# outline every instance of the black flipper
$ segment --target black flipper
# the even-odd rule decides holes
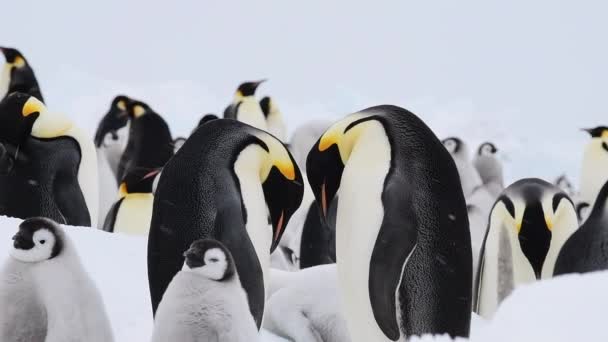
[[[114,226],[116,222],[117,215],[122,202],[123,202],[124,198],[122,198],[114,204],[110,209],[107,214],[104,221],[103,227],[102,229],[107,232],[114,232]]]

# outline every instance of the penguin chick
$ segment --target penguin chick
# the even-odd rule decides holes
[[[598,193],[608,179],[608,173],[604,171],[608,170],[608,127],[604,126],[600,126],[590,129],[583,130],[588,132],[591,137],[590,141],[585,148],[581,170],[580,184],[579,188],[580,192],[580,196],[579,201],[588,203],[593,206]]]
[[[505,189],[492,209],[484,243],[480,256],[480,264],[477,279],[477,301],[474,309],[484,318],[491,318],[499,305],[515,288],[523,284],[552,277],[557,258],[565,242],[578,229],[578,222],[572,201],[565,193],[555,186],[540,179],[521,179]]]
[[[578,230],[574,232],[561,249],[555,265],[555,275],[574,273],[583,273],[596,271],[600,271],[608,269],[608,250],[605,249],[608,244],[608,183],[606,183],[600,191],[590,214]]]
[[[285,142],[286,136],[286,130],[285,125],[282,114],[275,102],[268,95],[260,101],[260,105],[263,113],[266,119],[267,126],[268,132],[272,134],[280,140]]]
[[[304,342],[349,342],[350,338],[345,319],[340,310],[337,269],[336,264],[311,267],[297,272],[288,272],[277,270],[271,270],[271,287],[274,291],[267,302],[267,314],[264,324],[264,328],[278,335],[293,341]]]
[[[255,97],[255,92],[260,84],[267,80],[261,80],[259,81],[242,83],[237,89],[234,96],[233,101],[224,111],[224,118],[234,119],[245,123],[262,130],[267,130],[267,126],[266,119],[258,101]]]
[[[0,51],[4,55],[6,62],[0,76],[0,99],[14,92],[21,92],[35,97],[42,102],[44,102],[38,83],[33,70],[25,58],[17,49],[5,47],[0,47]]]
[[[448,151],[454,160],[456,164],[460,178],[463,192],[466,198],[471,195],[476,187],[482,184],[482,181],[478,172],[469,159],[469,152],[466,143],[459,138],[455,137],[450,137],[443,140],[442,142],[444,146]]]
[[[473,164],[477,170],[483,184],[494,196],[498,196],[504,188],[504,184],[503,169],[501,164],[496,155],[498,150],[494,144],[490,142],[486,142],[480,145],[473,160]]]
[[[578,221],[582,224],[588,217],[590,213],[590,204],[586,202],[578,202],[575,207],[577,215]]]
[[[185,260],[182,270],[176,274],[163,296],[156,313],[152,342],[164,342],[169,341],[192,342],[200,341],[217,342],[229,341],[233,342],[258,341],[259,337],[256,325],[248,307],[247,296],[241,285],[231,254],[225,246],[218,241],[209,239],[195,240],[184,254]]]
[[[94,283],[85,270],[71,240],[59,225],[49,219],[37,217],[28,219],[22,222],[18,231],[13,238],[13,248],[10,252],[11,258],[27,267],[27,272],[32,282],[34,295],[46,314],[46,335],[43,341],[48,342],[80,341],[103,342],[114,340],[107,315],[99,292]]]
[[[555,185],[561,189],[567,194],[572,197],[577,193],[574,189],[574,187],[568,178],[565,174],[563,174],[556,178],[554,182]]]

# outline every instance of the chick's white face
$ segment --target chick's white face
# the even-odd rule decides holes
[[[450,154],[455,154],[458,147],[458,143],[456,140],[452,139],[446,139],[443,144]]]
[[[227,258],[224,252],[219,248],[211,248],[205,252],[204,257],[204,265],[199,267],[190,268],[184,263],[184,269],[200,274],[210,279],[215,280],[221,280],[224,276],[227,270],[228,264]]]
[[[481,148],[480,151],[480,155],[483,156],[490,156],[495,154],[494,150],[492,146],[488,144],[484,144]]]
[[[32,237],[32,241],[27,241],[29,249],[25,249],[21,247],[13,247],[11,250],[10,255],[19,261],[33,263],[40,262],[51,258],[56,241],[55,235],[49,230],[44,228],[36,231]]]

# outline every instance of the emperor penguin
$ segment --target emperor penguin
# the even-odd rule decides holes
[[[15,291],[14,297],[9,299],[9,293],[2,293],[2,298],[10,302],[0,304],[0,310],[17,310],[0,315],[0,321],[7,320],[0,325],[2,341],[25,341],[18,337],[34,337],[26,341],[38,342],[89,341],[110,342],[114,340],[108,317],[100,293],[84,268],[72,242],[65,232],[54,222],[48,219],[37,217],[23,221],[14,237],[13,248],[10,252],[10,259],[4,268],[3,279],[15,275],[12,282],[2,282],[2,290]],[[30,335],[32,326],[31,318],[39,325],[34,333]],[[23,307],[18,298],[25,298],[27,306]],[[28,310],[31,317],[18,317]],[[15,339],[5,339],[7,333],[12,335]]]
[[[137,170],[143,169],[147,171],[153,171],[162,168],[166,163],[174,154],[174,142],[169,127],[163,118],[145,103],[135,100],[131,100],[128,104],[128,113],[130,122],[128,140],[125,150],[119,162],[117,176],[118,182],[121,182],[128,173]]]
[[[295,272],[288,272],[277,270],[271,270],[271,285],[273,289],[267,302],[267,318],[264,323],[264,328],[269,331],[292,341],[305,342],[346,342],[351,341],[344,316],[340,309],[341,305],[338,286],[338,278],[336,264],[318,266]]]
[[[218,241],[210,239],[201,239],[193,242],[188,250],[184,253],[185,261],[181,270],[175,275],[162,298],[156,314],[152,342],[164,342],[168,341],[193,342],[199,341],[214,342],[246,342],[259,341],[258,330],[249,310],[246,293],[241,285],[234,261],[229,250]]]
[[[116,180],[116,176],[120,159],[125,149],[128,137],[128,122],[127,105],[130,99],[122,94],[114,98],[112,102],[109,110],[102,119],[98,126],[95,136],[94,142],[96,147],[99,184],[99,222],[94,222],[100,227],[102,227],[106,216],[116,199],[116,192],[118,185]]]
[[[27,133],[24,140],[5,143],[4,147],[12,151],[9,156],[13,167],[8,174],[0,175],[0,186],[3,190],[0,194],[0,214],[14,217],[25,218],[37,216],[45,216],[69,225],[90,226],[97,221],[98,198],[97,177],[97,163],[93,141],[89,138],[66,116],[50,111],[35,97],[20,93],[13,93],[3,102],[10,110],[0,112],[0,121],[12,123],[2,127],[0,131],[10,130],[13,126],[22,133]],[[4,141],[4,134],[0,132],[0,142]]]
[[[0,79],[0,99],[4,98],[8,95],[14,92],[21,92],[33,96],[42,102],[44,101],[42,94],[33,70],[24,56],[17,49],[5,47],[0,47],[0,51],[5,57],[5,62]]]
[[[224,118],[234,119],[240,121],[257,128],[266,131],[268,127],[265,116],[259,103],[255,96],[255,92],[260,84],[267,80],[261,80],[259,81],[242,83],[236,90],[232,103],[224,110]]]
[[[605,249],[608,244],[608,183],[606,183],[600,191],[593,207],[588,217],[578,230],[574,232],[562,247],[556,262],[554,275],[558,275],[570,273],[582,273],[605,270],[608,270],[608,251]]]
[[[264,311],[266,278],[270,262],[270,254],[277,246],[292,215],[299,206],[303,195],[303,183],[301,173],[286,147],[272,135],[236,120],[218,119],[204,124],[192,134],[180,150],[163,169],[156,189],[148,245],[148,272],[153,310],[155,311],[170,281],[183,264],[183,253],[195,239],[212,238],[223,243],[233,256],[238,275],[248,296],[249,308],[259,329],[261,325]]]
[[[332,122],[327,120],[315,120],[307,123],[296,128],[290,139],[289,146],[290,151],[293,155],[298,165],[302,166],[306,165],[306,160],[308,153],[323,133],[331,126]]]
[[[483,184],[480,176],[477,170],[471,161],[467,144],[461,139],[457,137],[448,137],[442,141],[445,147],[452,156],[456,164],[461,181],[463,191],[466,199],[470,196],[477,187]]]
[[[286,129],[282,114],[277,105],[275,101],[268,96],[266,96],[259,102],[263,113],[266,119],[267,126],[268,132],[272,134],[280,140],[282,141],[286,141]]]
[[[604,126],[600,126],[590,129],[584,129],[590,134],[591,139],[585,148],[584,153],[580,176],[580,187],[579,185],[580,196],[579,201],[589,203],[592,207],[600,190],[608,179],[608,172],[605,171],[608,169],[608,127]]]
[[[502,164],[498,159],[496,155],[498,151],[497,147],[492,142],[485,142],[480,145],[473,159],[473,164],[481,179],[482,184],[496,197],[501,193],[504,188],[504,181]]]
[[[205,115],[200,119],[200,120],[197,126],[197,128],[206,123],[213,120],[218,119],[218,116],[214,114],[210,113]]]
[[[475,311],[485,318],[491,318],[501,302],[519,285],[553,277],[556,260],[565,242],[578,228],[577,218],[572,201],[565,193],[555,186],[540,179],[529,178],[517,181],[505,189],[492,208],[484,243],[480,256],[480,262],[476,287],[477,291]]]
[[[447,333],[451,336],[469,336],[471,312],[472,262],[469,226],[465,201],[456,166],[450,155],[432,131],[414,114],[402,108],[389,105],[380,105],[352,114],[332,125],[321,137],[311,150],[307,159],[307,175],[323,216],[327,218],[329,205],[338,191],[336,230],[336,253],[339,285],[345,317],[352,341],[402,341],[414,335]]]
[[[148,235],[152,215],[153,199],[153,185],[155,178],[160,171],[159,169],[145,174],[142,170],[134,170],[126,175],[118,190],[119,196],[119,200],[112,206],[107,215],[103,227],[104,231],[137,235]]]

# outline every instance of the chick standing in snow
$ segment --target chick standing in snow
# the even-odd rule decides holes
[[[457,167],[461,182],[463,193],[467,199],[472,193],[475,188],[482,184],[480,176],[477,170],[474,166],[469,157],[469,153],[467,145],[460,138],[454,137],[450,137],[443,140],[442,143],[451,155]]]
[[[184,254],[186,259],[182,270],[176,274],[163,296],[156,313],[155,323],[152,341],[157,342],[177,341],[182,342],[204,341],[209,342],[236,342],[255,341],[259,340],[257,328],[249,309],[246,294],[242,287],[231,255],[227,248],[216,240],[207,239],[194,241],[189,249]]]

